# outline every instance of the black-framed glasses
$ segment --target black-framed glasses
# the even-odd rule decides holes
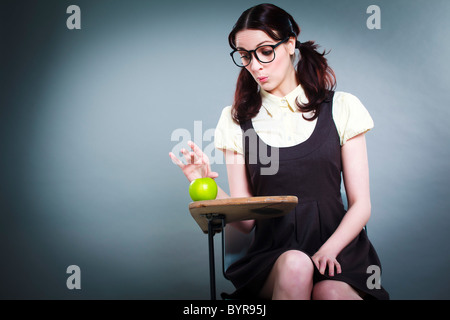
[[[259,62],[264,63],[268,63],[272,62],[275,58],[275,49],[280,45],[288,41],[290,37],[288,37],[283,40],[279,42],[274,45],[264,45],[260,46],[253,50],[249,50],[237,49],[231,52],[230,55],[234,63],[239,67],[247,67],[251,62],[253,54]]]

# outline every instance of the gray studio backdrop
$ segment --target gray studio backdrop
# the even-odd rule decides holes
[[[183,138],[172,139],[174,131],[189,133],[206,148],[211,144],[210,132],[216,125],[222,109],[231,103],[238,70],[230,60],[227,36],[238,16],[258,1],[130,1],[2,1],[0,8],[0,148],[0,297],[4,299],[209,299],[207,240],[188,212],[188,184],[181,172],[169,159],[168,154]],[[331,53],[327,57],[337,76],[337,90],[354,93],[364,103],[374,119],[375,127],[367,136],[371,178],[372,216],[368,226],[369,235],[379,254],[383,267],[382,283],[394,299],[450,299],[449,253],[450,199],[449,195],[450,139],[448,98],[450,46],[448,40],[450,1],[317,0],[275,1],[275,3],[290,12],[302,27],[301,41],[314,40]],[[68,30],[66,8],[74,3],[81,9],[81,29]],[[370,15],[366,11],[371,4],[381,8],[381,29],[368,29],[366,22]],[[67,266],[80,266],[81,289],[68,289]],[[218,161],[212,166],[220,175],[217,182],[228,190],[225,165]],[[222,278],[218,264],[218,291],[232,291],[232,285]]]

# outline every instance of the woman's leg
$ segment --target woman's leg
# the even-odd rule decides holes
[[[313,288],[312,297],[315,300],[361,300],[362,298],[355,289],[348,284],[342,281],[330,280],[324,280],[315,284]]]
[[[293,299],[302,300],[309,300],[311,297],[311,293],[313,286],[313,274],[314,270],[313,263],[308,255],[298,250],[289,250],[284,253],[278,258],[273,267],[260,293],[263,298],[278,300],[289,300]]]

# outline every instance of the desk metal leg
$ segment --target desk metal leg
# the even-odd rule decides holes
[[[210,279],[210,290],[211,300],[216,300],[216,296],[215,277],[215,269],[214,242],[214,238],[213,240],[214,235],[213,222],[212,224],[213,219],[208,219],[208,235],[209,253],[209,257]]]

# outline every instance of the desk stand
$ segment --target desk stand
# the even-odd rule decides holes
[[[216,295],[215,274],[215,265],[214,242],[214,236],[216,232],[224,232],[225,222],[225,216],[220,214],[209,214],[205,216],[208,221],[208,239],[209,257],[210,279],[210,292],[211,300],[216,300]],[[219,220],[221,221],[220,225],[214,224],[214,220]]]
[[[210,275],[210,292],[211,300],[216,300],[215,269],[214,242],[214,235],[218,232],[224,232],[224,226],[228,223],[237,221],[281,217],[294,209],[298,202],[297,196],[274,196],[272,197],[260,197],[234,198],[200,201],[194,202],[189,204],[189,211],[204,233],[208,234],[209,261]],[[224,238],[221,239],[224,247]],[[222,252],[222,260],[224,257],[224,252]]]

